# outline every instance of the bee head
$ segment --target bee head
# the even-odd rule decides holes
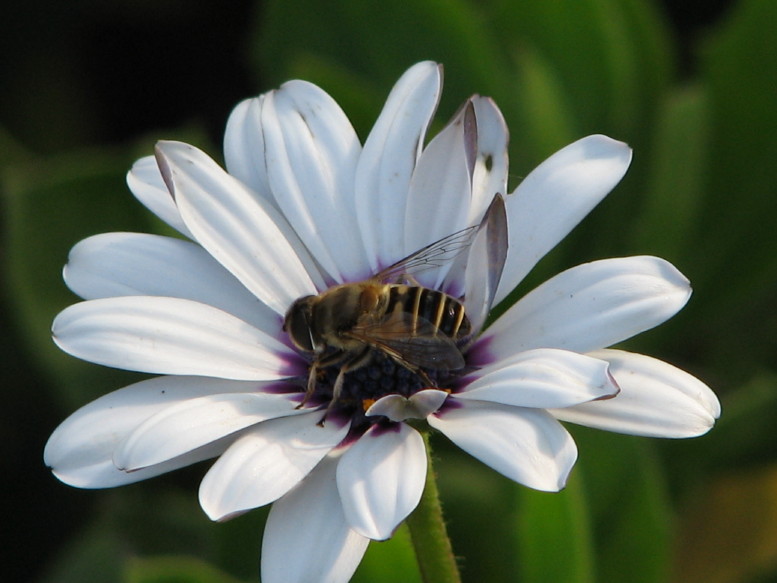
[[[283,329],[288,335],[293,344],[300,350],[306,352],[314,352],[317,344],[314,338],[314,334],[312,326],[312,313],[313,303],[317,296],[310,295],[297,299],[291,306],[287,312],[284,319]]]

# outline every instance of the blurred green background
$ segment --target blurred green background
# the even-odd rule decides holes
[[[688,307],[667,324],[626,343],[629,349],[658,356],[696,374],[720,394],[725,412],[717,427],[704,438],[674,442],[613,435],[572,427],[581,455],[568,488],[562,494],[541,494],[519,487],[437,439],[439,483],[466,582],[686,582],[690,583],[777,582],[777,109],[777,1],[521,0],[241,1],[125,0],[29,0],[0,7],[0,182],[2,209],[2,412],[0,438],[3,466],[1,580],[52,583],[257,581],[264,509],[223,524],[212,524],[198,508],[196,490],[206,464],[117,490],[81,491],[59,484],[42,465],[42,448],[51,430],[80,405],[139,377],[82,363],[58,352],[48,337],[52,316],[75,300],[60,280],[69,247],[87,235],[116,230],[159,231],[162,227],[134,201],[123,182],[126,170],[160,138],[185,139],[218,156],[224,123],[233,104],[296,76],[318,83],[339,101],[364,138],[394,80],[413,62],[430,58],[445,64],[445,87],[436,127],[472,92],[495,97],[510,126],[512,187],[539,162],[562,146],[589,133],[604,133],[632,144],[635,159],[624,181],[520,286],[524,292],[559,270],[593,258],[650,253],[668,258],[690,278],[696,291]],[[390,543],[373,543],[354,580],[360,582],[419,581],[407,539],[402,529]]]

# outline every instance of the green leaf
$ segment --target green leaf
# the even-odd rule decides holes
[[[660,444],[671,479],[687,489],[694,487],[697,481],[705,479],[710,474],[716,472],[751,469],[760,465],[772,463],[777,459],[777,442],[774,438],[774,429],[777,425],[777,372],[765,371],[756,374],[747,382],[727,394],[722,406],[723,414],[712,431],[700,438],[688,441],[670,441]]]
[[[708,166],[709,116],[707,95],[700,87],[689,86],[666,95],[654,132],[652,151],[648,158],[648,179],[645,187],[644,206],[638,213],[633,233],[634,245],[638,252],[649,252],[681,264],[694,257],[694,253],[688,253],[689,243],[697,233],[700,209],[704,200],[705,185]]]
[[[105,231],[140,230],[147,224],[142,208],[127,191],[123,178],[132,161],[119,154],[89,151],[46,159],[29,160],[10,167],[4,172],[2,186],[6,209],[7,265],[10,296],[19,328],[28,347],[55,381],[66,388],[65,402],[68,407],[83,403],[99,387],[111,386],[110,380],[137,378],[79,362],[58,350],[50,339],[51,322],[58,311],[77,299],[62,283],[61,274],[70,247],[84,237]]]
[[[196,485],[207,468],[206,464],[198,464],[174,473],[119,489],[92,491],[89,496],[95,503],[91,521],[82,531],[71,537],[44,583],[64,582],[105,583],[124,581],[125,563],[132,557],[170,557],[193,556],[234,577],[248,581],[257,579],[263,524],[269,507],[258,509],[224,523],[213,523],[202,511],[197,502]],[[164,562],[151,561],[151,570],[140,569],[137,573],[165,573]],[[190,485],[184,491],[177,483]],[[90,578],[78,579],[86,571]]]
[[[656,107],[674,79],[677,58],[675,49],[671,41],[671,31],[656,2],[641,0],[620,0],[614,4],[610,4],[610,8],[618,11],[624,27],[628,43],[632,48],[633,67],[637,74],[629,79],[634,85],[629,99],[633,102],[630,108],[625,108],[621,139],[632,141],[639,147],[649,139]]]
[[[556,71],[572,107],[579,133],[611,133],[623,139],[631,139],[634,129],[644,122],[644,110],[650,107],[648,96],[664,83],[667,71],[664,35],[656,14],[645,2],[635,1],[624,2],[611,0],[566,0],[555,2],[534,2],[530,0],[503,0],[494,2],[492,21],[494,28],[511,54],[519,54],[526,50],[537,53]]]
[[[513,95],[498,101],[513,131],[511,142],[511,178],[521,178],[540,162],[565,145],[588,134],[605,134],[628,143],[636,150],[635,160],[624,181],[574,232],[540,263],[530,278],[536,283],[564,268],[593,258],[621,253],[633,219],[636,196],[634,186],[644,182],[644,161],[658,104],[672,77],[672,53],[667,27],[653,4],[642,0],[564,0],[557,2],[533,2],[529,0],[493,0],[489,23],[516,66],[517,72],[510,77]]]
[[[708,97],[703,88],[695,85],[689,85],[667,93],[663,100],[649,149],[640,167],[647,171],[640,200],[642,207],[633,209],[633,227],[627,230],[631,240],[624,245],[624,250],[637,255],[647,254],[659,256],[672,262],[689,278],[695,287],[703,259],[699,241],[704,237],[707,226],[701,223],[702,210],[707,200],[707,181],[709,161],[710,118]],[[673,360],[683,353],[695,339],[684,336],[690,333],[695,335],[694,314],[684,310],[676,319],[628,342],[630,348],[639,352],[658,353],[664,352]],[[697,294],[706,293],[702,288]]]
[[[709,87],[714,124],[710,138],[711,150],[710,178],[707,184],[711,198],[706,206],[705,225],[715,230],[716,244],[709,249],[706,276],[713,280],[725,269],[728,283],[720,299],[724,301],[739,300],[752,301],[752,290],[766,291],[764,284],[774,289],[777,259],[773,251],[777,245],[777,230],[761,227],[765,217],[773,217],[777,211],[777,166],[773,163],[777,156],[777,143],[773,138],[777,130],[777,110],[774,106],[774,87],[771,76],[767,72],[777,70],[777,47],[773,33],[777,24],[777,5],[768,1],[751,0],[740,3],[724,28],[708,42],[705,53],[704,77]]]
[[[4,207],[4,231],[7,259],[3,266],[8,284],[8,298],[16,325],[27,348],[60,391],[57,395],[67,411],[108,389],[139,380],[138,374],[118,371],[81,362],[57,349],[50,337],[51,321],[60,310],[79,299],[67,289],[62,279],[62,270],[71,247],[80,240],[89,236],[112,231],[154,232],[167,235],[175,234],[132,196],[125,182],[126,173],[139,156],[152,154],[154,141],[160,136],[144,138],[123,148],[94,150],[90,149],[44,157],[35,157],[23,151],[0,131],[0,146],[9,146],[0,157],[0,198]],[[159,134],[203,144],[202,132],[193,127]]]
[[[528,172],[548,155],[579,137],[576,121],[561,79],[555,66],[538,51],[527,46],[514,54],[518,74],[513,77],[514,86],[511,99],[501,105],[506,108],[517,127],[521,128],[519,139],[511,148],[511,156]],[[520,172],[519,179],[526,175]],[[517,186],[510,185],[509,190]]]
[[[380,542],[371,542],[365,556],[352,579],[352,583],[392,583],[399,581],[410,583],[420,583],[421,580],[407,527],[403,524],[388,541]]]
[[[701,234],[695,243],[697,261],[693,262],[695,297],[688,309],[696,325],[692,350],[714,364],[720,377],[732,384],[741,383],[741,371],[773,361],[777,348],[777,337],[774,333],[774,299],[777,295],[777,229],[771,228],[777,212],[777,126],[777,112],[772,71],[777,71],[777,44],[773,38],[777,26],[777,4],[768,0],[747,0],[734,5],[729,17],[708,39],[702,54],[702,79],[708,93],[710,118],[709,163],[706,168],[705,197],[699,219]]]
[[[239,583],[241,581],[230,576],[202,560],[190,557],[180,556],[166,556],[168,557],[134,558],[129,561],[125,568],[125,583]]]
[[[39,579],[37,583],[120,583],[122,579],[122,569],[126,556],[126,550],[120,536],[112,529],[103,524],[91,526],[72,538],[46,570],[43,576]]]
[[[514,553],[505,551],[513,548],[515,514],[514,495],[515,483],[496,472],[478,460],[462,451],[439,436],[433,436],[435,463],[444,514],[452,541],[454,554],[460,558],[461,574],[464,581],[486,581],[490,583],[513,582],[517,560]]]
[[[210,464],[205,462],[150,481],[112,492],[115,496],[103,508],[101,519],[109,522],[116,531],[121,533],[127,547],[140,555],[192,555],[228,572],[234,577],[255,581],[258,572],[263,526],[270,506],[257,509],[223,523],[215,523],[209,520],[198,504],[196,490],[199,482]],[[138,509],[153,507],[156,511],[144,520],[137,520]],[[186,490],[173,486],[177,483],[187,484]]]
[[[578,468],[571,478],[565,490],[559,493],[538,492],[525,488],[517,489],[518,507],[517,517],[518,573],[515,579],[527,583],[590,583],[594,581],[594,557],[585,491]]]
[[[627,581],[637,583],[657,583],[667,581],[672,529],[671,515],[664,477],[654,449],[654,442],[648,439],[609,434],[605,432],[575,427],[573,432],[581,453],[578,465],[582,468],[596,546],[597,581]]]
[[[397,0],[370,2],[351,0],[328,3],[325,7],[313,0],[272,0],[267,2],[259,20],[260,26],[252,46],[253,59],[264,80],[276,85],[290,78],[304,75],[307,80],[320,84],[339,102],[343,96],[352,95],[357,86],[352,83],[341,93],[339,86],[326,85],[335,70],[339,78],[358,79],[362,91],[380,98],[372,104],[370,120],[374,120],[388,91],[402,72],[417,61],[434,60],[444,63],[446,70],[446,88],[441,107],[444,116],[452,115],[462,101],[474,92],[495,94],[502,85],[506,71],[499,49],[485,23],[483,14],[471,3],[463,0],[420,0],[410,3]],[[368,128],[360,125],[356,127],[363,136]]]

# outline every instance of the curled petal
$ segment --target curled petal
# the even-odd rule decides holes
[[[261,126],[261,111],[266,95],[261,95],[256,98],[247,99],[238,104],[231,113],[227,122],[224,140],[224,155],[226,168],[230,174],[251,188],[257,195],[262,197],[272,204],[275,204],[270,188],[265,161],[265,142]]]
[[[609,365],[607,361],[568,351],[555,349],[537,349],[520,353],[510,358],[480,370],[473,374],[474,380],[461,392],[456,394],[457,399],[471,399],[494,402],[515,406],[537,408],[566,407],[600,399],[611,398],[618,394],[619,388],[609,371]]]
[[[262,546],[261,579],[264,583],[344,583],[350,579],[366,550],[369,539],[360,535],[350,528],[342,509],[335,479],[336,458],[325,458],[307,478],[293,490],[273,504],[266,523]]]
[[[274,380],[294,375],[296,354],[274,338],[225,312],[197,302],[175,298],[140,296],[129,296],[86,301],[66,308],[54,321],[52,330],[55,342],[66,352],[87,361],[123,369],[162,374],[182,374],[215,377],[238,380]]]
[[[337,484],[346,518],[353,529],[363,535],[375,540],[384,540],[390,537],[396,528],[418,504],[425,484],[427,463],[425,447],[419,433],[405,424],[401,423],[387,430],[375,425],[343,454],[337,469]]]
[[[510,239],[507,266],[497,296],[497,302],[504,298],[524,277],[539,260],[568,234],[610,191],[621,179],[630,165],[632,151],[626,144],[601,135],[592,135],[571,144],[551,156],[529,174],[506,200],[510,229]]]
[[[476,401],[462,400],[460,407],[450,408],[428,418],[429,425],[440,431],[461,448],[510,479],[535,489],[545,491],[557,491],[563,488],[577,457],[577,449],[570,435],[551,415],[544,411]]]
[[[126,177],[127,184],[133,194],[139,201],[164,222],[188,238],[194,239],[181,217],[173,197],[163,179],[156,160],[153,156],[147,156],[136,161]]]
[[[113,454],[117,447],[132,431],[146,420],[165,408],[207,395],[256,391],[259,385],[255,382],[232,381],[202,377],[168,376],[142,381],[105,395],[77,410],[58,426],[49,439],[44,450],[44,462],[62,482],[81,488],[106,488],[132,483],[176,469],[217,455],[226,448],[226,443],[211,444],[215,447],[203,448],[165,462],[130,473],[118,469],[113,462]]]
[[[270,503],[282,496],[301,481],[322,459],[325,455],[345,437],[349,428],[349,424],[338,424],[331,420],[322,426],[317,423],[321,417],[320,411],[263,422],[244,432],[213,465],[201,483],[199,495],[201,506],[212,520],[223,520],[241,512]]]
[[[508,228],[502,195],[495,195],[482,220],[467,256],[466,267],[464,275],[465,305],[474,332],[479,332],[492,308],[494,299],[504,267],[507,252],[508,238]]]
[[[435,389],[426,389],[417,392],[408,398],[398,394],[387,395],[381,398],[369,407],[365,413],[368,416],[384,415],[391,421],[400,422],[409,419],[424,419],[430,414],[440,408],[447,397],[447,392]]]
[[[475,96],[471,99],[474,106],[477,126],[477,150],[472,179],[472,198],[468,223],[473,224],[478,222],[496,194],[506,195],[508,166],[508,131],[504,118],[493,100],[487,97]]]
[[[572,268],[552,278],[522,298],[485,331],[480,342],[492,361],[508,357],[516,352],[544,347],[583,352],[600,349],[622,341],[664,322],[684,306],[692,292],[688,280],[667,261],[655,257],[639,256],[597,261]]]
[[[703,383],[691,375],[667,363],[648,356],[616,350],[601,350],[590,354],[594,357],[608,361],[612,373],[623,391],[613,399],[582,404],[563,409],[554,409],[550,412],[559,419],[587,426],[628,434],[656,437],[679,438],[693,437],[706,433],[720,415],[720,404],[714,393]]]

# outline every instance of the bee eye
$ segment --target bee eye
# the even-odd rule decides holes
[[[313,352],[314,350],[311,326],[312,309],[310,300],[315,296],[308,296],[299,299],[292,304],[285,317],[283,326],[283,330],[288,334],[290,339],[295,346],[301,350],[308,352]]]

